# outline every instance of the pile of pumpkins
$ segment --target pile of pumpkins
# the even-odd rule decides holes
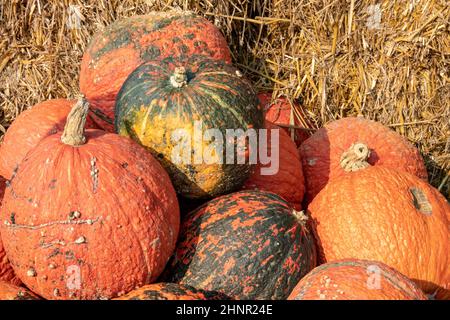
[[[311,135],[292,121],[292,109],[286,97],[273,101],[268,93],[257,94],[248,80],[232,64],[228,45],[217,28],[207,20],[192,13],[179,11],[136,16],[117,21],[94,37],[83,57],[80,74],[80,90],[84,95],[77,100],[56,99],[43,102],[20,114],[7,131],[0,149],[1,199],[4,192],[0,216],[0,299],[404,299],[449,299],[449,204],[439,192],[427,183],[427,172],[419,152],[398,134],[379,123],[359,117],[346,118],[331,122]],[[193,133],[195,121],[201,121],[205,129],[279,129],[279,171],[274,175],[259,174],[264,164],[176,163],[170,157],[175,147],[170,134],[179,127]],[[189,212],[179,209],[201,203],[199,207]]]

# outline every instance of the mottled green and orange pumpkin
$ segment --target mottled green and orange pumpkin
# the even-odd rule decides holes
[[[26,155],[5,193],[1,213],[1,236],[6,253],[14,270],[27,287],[37,294],[47,299],[104,299],[113,298],[156,280],[164,268],[175,247],[179,226],[179,209],[175,191],[167,174],[157,161],[142,147],[130,139],[99,130],[84,130],[85,118],[88,111],[88,104],[82,100],[74,106],[68,117],[64,131],[47,137]]]
[[[146,15],[136,16],[120,19],[96,34],[91,41],[83,57],[80,73],[80,88],[90,103],[94,114],[93,118],[101,128],[112,132],[114,128],[114,107],[116,96],[125,80],[132,71],[141,64],[146,61],[171,57],[186,57],[196,54],[203,55],[230,63],[231,59],[230,52],[226,41],[219,30],[208,20],[191,12],[183,11],[170,11],[166,12],[153,12]]]
[[[411,279],[427,294],[436,294],[437,299],[446,299],[450,298],[449,235],[450,205],[441,193],[426,182],[412,174],[381,166],[364,166],[361,160],[353,160],[353,166],[362,168],[330,181],[314,199],[308,207],[315,226],[321,262],[328,262],[340,259],[351,258],[380,261],[394,268]],[[361,155],[359,147],[355,153]]]
[[[345,259],[324,264],[317,267],[301,279],[288,298],[290,300],[427,300],[426,295],[418,288],[414,282],[399,272],[383,263],[375,261],[352,259]]]
[[[20,279],[16,276],[12,267],[6,255],[1,238],[0,236],[0,281],[2,281],[17,285],[20,285],[21,283]],[[5,189],[6,185],[6,180],[0,176],[0,211],[1,207]]]
[[[229,298],[222,294],[198,289],[185,285],[173,283],[154,283],[135,290],[115,300],[229,300]]]
[[[304,214],[296,211],[284,200],[276,194],[259,191],[241,191],[214,199],[186,216],[183,220],[177,248],[163,275],[164,280],[194,287],[200,289],[220,292],[234,299],[286,299],[289,294],[300,279],[316,266],[316,254],[314,241]]]
[[[30,291],[28,289],[14,285],[8,282],[2,281],[0,279],[0,300],[40,300],[40,298]]]
[[[266,120],[265,125],[265,129],[267,129],[267,153],[269,157],[263,161],[271,160],[268,164],[263,164],[260,157],[258,163],[250,177],[245,182],[243,189],[256,189],[276,193],[292,204],[296,210],[301,210],[301,205],[305,189],[302,165],[296,146],[287,133],[276,125]],[[279,138],[275,139],[276,135]]]
[[[10,180],[15,171],[23,159],[29,151],[36,147],[41,140],[48,136],[63,131],[66,119],[71,109],[77,101],[65,99],[52,99],[37,104],[21,113],[13,122],[7,131],[0,147],[0,175]],[[96,128],[89,115],[86,120],[86,128]]]
[[[238,189],[249,176],[252,166],[249,161],[250,152],[255,150],[254,145],[243,140],[243,149],[236,149],[239,140],[228,139],[231,135],[229,129],[240,129],[243,134],[249,129],[258,129],[263,127],[263,115],[255,92],[250,82],[234,67],[226,63],[201,56],[192,56],[187,59],[168,58],[161,61],[151,61],[141,65],[129,76],[118,94],[116,106],[116,130],[121,135],[130,137],[150,150],[167,170],[178,193],[189,198],[205,198],[217,196]],[[227,157],[229,151],[233,157],[230,162]],[[237,159],[241,157],[244,161],[241,165]],[[217,131],[221,136],[214,135]]]

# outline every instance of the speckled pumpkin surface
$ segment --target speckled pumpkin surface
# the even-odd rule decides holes
[[[3,142],[0,147],[0,175],[9,180],[26,154],[36,146],[41,140],[50,135],[63,130],[66,119],[72,107],[76,102],[75,100],[59,99],[53,99],[38,104],[20,114],[14,121],[8,129],[4,137]],[[89,116],[86,121],[86,128],[96,128]]]
[[[80,88],[90,103],[94,115],[94,119],[101,128],[110,131],[114,131],[114,107],[116,96],[127,77],[138,66],[145,61],[175,56],[187,57],[194,54],[206,55],[214,59],[231,62],[230,52],[226,41],[218,29],[206,19],[189,12],[175,11],[157,12],[146,15],[129,17],[117,21],[95,35],[85,53],[81,62],[80,79]]]
[[[61,133],[49,136],[27,155],[10,185],[6,190],[1,215],[1,235],[6,252],[16,273],[32,291],[47,299],[95,299],[112,298],[154,281],[159,276],[175,247],[179,225],[179,212],[176,194],[167,174],[156,160],[144,149],[132,140],[98,130],[86,130],[86,143],[76,147],[61,142]]]
[[[407,173],[380,166],[376,166],[349,173],[330,182],[317,196],[308,208],[312,217],[315,222],[322,262],[346,258],[354,258],[380,261],[394,268],[416,282],[425,293],[432,294],[437,290],[437,298],[449,298],[450,273],[449,264],[449,227],[450,205],[438,191],[418,177]]]
[[[30,291],[25,288],[14,285],[10,283],[6,282],[0,280],[0,300],[40,300],[40,298]]]
[[[418,150],[405,139],[394,131],[377,122],[358,117],[349,117],[328,123],[309,138],[299,147],[306,183],[306,199],[309,203],[325,185],[331,180],[341,176],[346,173],[340,165],[340,161],[343,154],[352,144],[359,142],[366,144],[370,150],[369,164],[373,166],[384,166],[408,172],[426,180],[427,172],[422,158]]]
[[[167,170],[178,193],[189,198],[208,198],[238,189],[248,177],[252,167],[247,161],[243,164],[237,164],[238,153],[235,149],[236,142],[231,140],[231,147],[225,147],[227,129],[240,129],[244,132],[250,128],[257,129],[263,127],[263,115],[256,95],[251,85],[236,68],[226,63],[199,56],[193,56],[186,60],[170,58],[160,61],[150,61],[137,68],[129,77],[121,89],[117,98],[116,111],[116,129],[119,134],[130,137],[147,147]],[[217,129],[221,136],[214,140],[205,137],[210,129]],[[187,152],[187,160],[175,161],[173,155],[184,156]],[[235,161],[226,161],[226,153],[230,151]],[[249,155],[248,150],[238,154],[247,160]]]
[[[304,127],[303,126],[299,118],[304,116],[300,113],[301,107],[298,103],[292,101],[292,105],[286,97],[279,97],[272,101],[272,92],[262,92],[257,94],[265,113],[265,119],[275,124],[282,126],[283,129],[296,144],[298,146],[310,136],[308,131],[297,128],[287,128],[286,126]],[[296,111],[292,110],[296,108]]]
[[[5,251],[0,237],[0,281],[3,281],[17,285],[20,285],[21,283],[20,279],[16,277],[16,276],[10,264]],[[6,182],[4,178],[0,176],[0,209],[1,211],[1,207],[4,193],[5,189],[5,184]]]
[[[277,154],[274,148],[278,148],[278,157],[274,156],[272,163],[266,164],[262,164],[260,160],[250,177],[245,183],[243,189],[256,189],[276,193],[293,205],[296,210],[301,210],[301,204],[305,190],[304,185],[304,180],[301,161],[295,144],[284,130],[266,120],[265,127],[267,130],[267,152],[268,156]],[[267,175],[260,169],[265,168],[267,169],[271,167],[274,171],[277,167],[277,172],[274,174]],[[278,141],[271,138],[274,133],[278,135]],[[279,165],[274,165],[276,160]]]
[[[225,295],[215,292],[211,292],[198,289],[185,285],[170,283],[155,283],[143,287],[133,291],[115,300],[229,300]]]
[[[409,279],[394,269],[382,263],[374,261],[351,259],[335,261],[317,267],[304,277],[300,281],[289,296],[288,300],[427,300],[425,294]]]
[[[166,280],[207,290],[218,291],[234,299],[286,299],[301,277],[314,268],[316,264],[315,244],[302,214],[293,210],[285,201],[276,194],[258,191],[241,191],[217,198],[187,215],[183,221],[176,251],[163,275]]]

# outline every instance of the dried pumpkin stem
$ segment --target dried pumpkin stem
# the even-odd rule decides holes
[[[187,78],[186,69],[183,67],[176,67],[173,74],[170,78],[170,81],[174,88],[180,88],[187,84]]]
[[[292,210],[292,214],[296,217],[298,221],[301,225],[305,225],[308,220],[308,216],[306,215],[304,211],[298,211],[294,209]]]
[[[367,160],[370,156],[370,151],[367,145],[361,142],[357,142],[352,144],[348,150],[343,153],[340,160],[340,164],[344,171],[349,172],[357,171],[365,168],[370,165]]]
[[[88,102],[85,100],[84,96],[81,96],[76,103],[72,108],[68,116],[63,133],[61,137],[61,140],[64,144],[72,146],[79,146],[84,144],[86,140],[84,133],[87,114],[88,114],[89,106]]]

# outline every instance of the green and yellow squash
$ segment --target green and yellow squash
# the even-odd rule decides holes
[[[173,57],[146,62],[136,69],[128,78],[119,92],[115,108],[115,128],[120,135],[131,137],[142,145],[148,148],[167,170],[178,193],[189,198],[207,198],[217,196],[238,189],[250,174],[253,166],[248,160],[250,152],[250,139],[243,139],[248,143],[242,148],[236,148],[239,139],[233,138],[233,134],[227,135],[227,129],[240,129],[244,135],[250,129],[263,128],[263,114],[256,94],[251,85],[236,68],[224,62],[198,55],[194,55],[186,59]],[[222,135],[211,134],[210,129],[215,129]],[[237,162],[240,156],[245,158],[245,162]]]

